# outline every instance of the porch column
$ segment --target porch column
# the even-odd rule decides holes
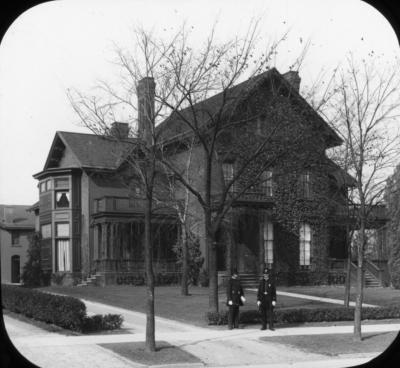
[[[116,227],[117,233],[117,252],[116,257],[121,260],[123,259],[123,223],[117,223]]]
[[[99,258],[99,246],[100,232],[100,228],[98,224],[96,224],[95,226],[94,224],[93,235],[93,258],[91,261],[95,260]]]
[[[110,259],[114,259],[115,250],[114,252],[115,244],[115,223],[110,223],[110,232],[109,249],[109,255],[108,255]]]
[[[100,258],[102,259],[106,259],[108,255],[107,253],[108,233],[108,224],[106,223],[102,223],[101,226],[101,245]]]
[[[264,238],[264,229],[266,217],[266,214],[261,210],[260,209],[258,217],[259,221],[259,253],[258,257],[259,269],[259,275],[262,275],[263,271],[265,267],[265,259]]]
[[[234,211],[230,211],[232,212],[228,215],[229,222],[225,228],[226,244],[227,245],[226,252],[226,274],[229,275],[231,274],[231,270],[235,267],[237,267],[236,244],[235,239],[235,235],[234,230],[237,223],[235,225],[235,220],[236,220]]]

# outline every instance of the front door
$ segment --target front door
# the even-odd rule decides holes
[[[11,282],[14,283],[19,283],[20,281],[20,256],[16,255],[13,255],[11,259]]]
[[[259,221],[257,216],[251,215],[242,215],[239,220],[239,241],[238,247],[239,257],[238,261],[239,271],[245,273],[257,273],[258,267],[259,239]]]

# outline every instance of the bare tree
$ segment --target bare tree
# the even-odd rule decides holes
[[[363,60],[358,65],[350,55],[346,64],[337,71],[332,84],[333,91],[324,112],[327,119],[345,143],[340,156],[346,161],[344,165],[355,180],[354,190],[351,192],[350,203],[355,204],[355,227],[359,229],[360,239],[357,251],[357,269],[356,302],[354,325],[354,337],[362,340],[361,329],[361,318],[362,312],[365,259],[366,235],[367,229],[373,226],[373,222],[376,217],[376,210],[378,205],[382,204],[383,196],[388,170],[394,168],[397,158],[399,143],[399,132],[394,123],[398,116],[400,106],[398,93],[399,81],[397,74],[398,67],[394,66],[384,69],[376,64],[374,60],[368,61]]]
[[[170,110],[170,117],[156,128],[162,137],[164,155],[159,160],[175,175],[175,179],[183,185],[197,200],[203,212],[203,217],[209,279],[209,311],[218,311],[217,246],[216,235],[233,204],[255,184],[267,180],[263,176],[266,170],[274,166],[276,162],[289,152],[293,152],[295,145],[300,143],[304,132],[290,133],[295,130],[290,124],[281,106],[274,106],[274,113],[270,112],[272,106],[281,102],[280,86],[271,84],[271,94],[262,96],[267,102],[258,105],[252,100],[254,90],[266,83],[268,77],[278,72],[271,70],[270,74],[266,73],[271,67],[271,58],[277,51],[278,44],[284,40],[285,36],[257,55],[256,43],[258,22],[251,24],[245,37],[234,39],[226,43],[216,43],[214,29],[204,46],[197,50],[188,47],[186,35],[182,36],[173,51],[167,54],[163,66],[173,82],[175,89],[173,94],[156,95],[156,98]],[[201,160],[202,171],[201,182],[190,183],[181,171],[181,165],[174,152],[177,144],[188,137],[194,138],[198,156]],[[231,173],[226,173],[221,166],[230,160],[235,163]],[[261,124],[258,135],[254,133],[257,122]],[[216,183],[218,177],[225,177],[216,189]],[[282,144],[282,139],[285,134],[286,145]],[[289,136],[293,139],[288,143]]]
[[[188,296],[189,292],[188,288],[189,284],[189,247],[190,227],[191,219],[189,218],[191,214],[189,210],[191,192],[185,186],[183,189],[183,193],[179,192],[181,188],[175,179],[175,175],[171,174],[167,169],[166,175],[167,179],[168,192],[171,200],[171,205],[175,210],[179,221],[180,229],[178,243],[178,247],[181,252],[181,259],[180,259],[182,267],[181,274],[181,295]],[[192,154],[194,142],[193,138],[188,141],[186,147],[188,154],[185,165],[182,168],[181,174],[189,185],[192,185],[192,180],[190,168],[192,161]]]
[[[146,223],[150,223],[158,172],[169,172],[198,203],[202,211],[210,281],[209,306],[211,311],[218,311],[217,256],[216,234],[233,203],[253,186],[266,180],[264,173],[290,152],[296,152],[297,145],[303,144],[306,123],[296,130],[288,117],[288,97],[295,88],[288,82],[275,82],[283,77],[270,66],[280,43],[285,40],[286,35],[261,49],[257,47],[258,33],[258,21],[253,21],[243,37],[237,37],[225,42],[218,42],[213,28],[204,45],[194,49],[189,42],[190,33],[185,25],[167,41],[142,29],[135,30],[136,48],[130,52],[117,48],[117,64],[122,68],[121,83],[115,88],[103,81],[99,82],[98,89],[103,98],[84,96],[78,92],[70,99],[82,122],[94,132],[108,131],[110,123],[121,113],[126,115],[132,123],[137,112],[145,117],[145,124],[138,125],[137,134],[142,140],[126,159],[143,185],[146,201]],[[154,352],[154,283],[152,272],[151,235],[146,226],[146,271],[148,291],[148,317],[146,347]],[[197,157],[201,157],[202,174],[201,182],[191,183],[177,158],[178,153],[182,151],[182,142],[193,138]],[[136,88],[143,79],[147,81],[145,87],[149,100],[154,99],[154,104],[144,104],[144,111],[136,102]],[[223,172],[222,164],[235,157],[235,171],[225,180],[220,180],[220,187],[215,189],[215,181]],[[255,88],[266,87],[260,97],[269,103],[260,103],[254,95]],[[297,62],[297,68],[304,58],[303,53]],[[302,115],[301,111],[291,111],[292,115]],[[254,128],[259,123],[258,134],[254,135]],[[286,92],[282,92],[282,83]]]
[[[87,95],[75,90],[67,92],[69,99],[74,110],[79,117],[81,123],[95,133],[110,139],[117,140],[124,143],[128,148],[118,153],[120,162],[126,167],[122,175],[129,186],[138,186],[144,203],[144,244],[145,266],[147,293],[146,316],[146,350],[156,352],[155,335],[154,289],[155,284],[153,266],[152,220],[154,211],[154,205],[166,200],[162,185],[158,187],[159,177],[163,175],[163,170],[158,163],[159,147],[155,128],[158,120],[163,118],[164,108],[163,104],[158,104],[154,96],[156,71],[162,61],[163,54],[173,50],[174,44],[174,36],[168,44],[164,44],[159,49],[150,43],[149,35],[139,29],[136,33],[136,46],[135,53],[137,57],[128,60],[121,50],[117,50],[118,61],[122,67],[121,84],[115,89],[105,81],[100,81],[96,87],[96,95]],[[111,127],[121,112],[125,119],[136,125],[134,136],[139,139],[125,139],[116,134]],[[166,93],[168,88],[174,89],[165,78],[158,78],[166,83],[160,84]]]

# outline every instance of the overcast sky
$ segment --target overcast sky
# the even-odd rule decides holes
[[[358,58],[367,57],[373,50],[383,64],[400,57],[398,40],[388,21],[374,8],[359,0],[246,0],[158,1],[122,0],[95,1],[61,0],[39,5],[29,10],[16,19],[5,35],[0,47],[0,204],[32,204],[38,200],[37,182],[31,176],[42,170],[56,131],[89,132],[86,128],[81,127],[69,104],[66,94],[67,88],[77,88],[82,91],[89,91],[97,79],[114,80],[116,69],[109,64],[113,58],[113,42],[129,49],[133,44],[132,28],[140,24],[147,28],[155,27],[167,34],[177,29],[185,21],[193,27],[195,39],[201,42],[208,33],[213,23],[218,20],[217,31],[221,39],[228,39],[237,34],[244,31],[252,18],[261,17],[261,36],[270,41],[289,30],[288,40],[282,45],[276,67],[283,73],[307,40],[312,41],[301,71],[302,85],[306,85],[315,79],[322,69],[329,70],[345,59],[350,50]]]

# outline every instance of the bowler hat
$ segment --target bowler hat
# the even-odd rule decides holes
[[[270,274],[270,270],[267,268],[265,268],[263,272],[263,274]]]

